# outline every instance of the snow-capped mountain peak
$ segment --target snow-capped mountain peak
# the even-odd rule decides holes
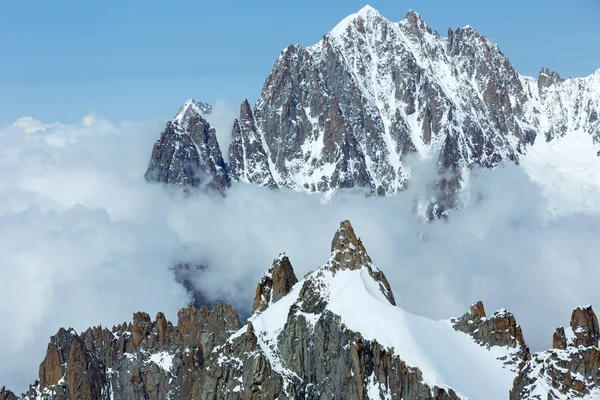
[[[206,103],[200,102],[192,98],[187,100],[180,109],[172,120],[186,129],[187,125],[190,118],[194,116],[204,116],[211,114],[212,110],[212,106]]]
[[[359,21],[363,21],[363,22],[367,19],[384,19],[384,17],[374,8],[369,5],[367,5],[355,13],[351,14],[338,23],[329,33],[329,35],[333,35],[335,36],[344,34],[351,25]]]

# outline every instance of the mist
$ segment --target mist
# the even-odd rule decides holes
[[[179,190],[145,182],[143,178],[153,144],[164,125],[163,121],[129,122],[116,124],[99,117],[78,124],[49,126],[43,131],[26,134],[21,127],[0,128],[0,284],[2,296],[0,303],[0,384],[21,393],[35,379],[50,336],[61,327],[72,327],[79,331],[98,324],[109,327],[130,320],[135,311],[164,312],[169,320],[176,321],[176,312],[191,299],[176,281],[168,267],[179,261],[198,262],[210,266],[195,284],[212,301],[220,299],[232,304],[242,314],[249,313],[257,282],[281,251],[289,256],[298,278],[327,262],[331,240],[342,219],[350,219],[375,264],[387,275],[399,306],[418,315],[439,319],[462,315],[472,303],[482,299],[488,314],[502,307],[514,313],[532,350],[550,347],[554,328],[568,323],[571,310],[579,304],[600,304],[596,250],[600,245],[600,216],[594,209],[580,208],[558,214],[550,213],[544,189],[519,166],[507,165],[492,171],[474,171],[464,194],[465,206],[445,220],[428,223],[414,213],[415,201],[428,197],[427,189],[435,174],[430,162],[413,161],[413,177],[407,191],[391,197],[367,197],[357,192],[340,192],[327,202],[320,196],[283,190],[275,191],[235,182],[225,197],[196,193],[185,195]],[[226,120],[232,115],[223,111]]]

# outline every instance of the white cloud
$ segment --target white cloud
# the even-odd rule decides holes
[[[27,133],[34,133],[40,131],[46,131],[47,128],[54,127],[58,125],[57,123],[51,124],[44,124],[40,121],[35,119],[31,116],[25,116],[16,120],[13,124],[13,126],[22,129]]]
[[[248,312],[258,279],[281,250],[287,252],[299,277],[327,261],[331,239],[341,220],[349,217],[376,265],[387,274],[400,307],[428,317],[445,318],[462,314],[472,302],[482,299],[489,312],[502,307],[514,312],[533,348],[549,347],[555,326],[568,323],[571,309],[581,303],[600,304],[596,250],[600,244],[600,219],[595,210],[548,217],[546,192],[517,166],[477,172],[469,184],[470,204],[447,222],[425,223],[413,214],[413,198],[420,197],[431,170],[430,165],[415,165],[414,180],[407,192],[388,198],[368,197],[343,193],[324,204],[319,197],[282,190],[272,191],[241,184],[234,185],[226,197],[201,195],[184,196],[178,191],[144,183],[143,176],[152,146],[164,124],[159,122],[113,124],[99,117],[91,124],[52,127],[29,136],[16,126],[0,130],[0,281],[2,289],[0,344],[0,383],[20,391],[35,379],[50,336],[62,326],[81,330],[100,323],[110,326],[130,319],[133,311],[165,312],[172,321],[187,299],[181,287],[174,282],[167,266],[180,259],[203,262],[211,266],[196,284],[212,298],[222,298]]]
[[[225,161],[229,161],[229,147],[231,140],[232,129],[234,120],[239,117],[239,110],[232,107],[229,104],[222,100],[216,100],[212,110],[212,113],[205,117],[214,129],[215,127],[217,139]]]

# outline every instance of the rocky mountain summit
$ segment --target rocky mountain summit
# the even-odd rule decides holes
[[[0,400],[79,399],[354,399],[549,399],[592,398],[600,392],[599,381],[598,321],[591,307],[577,308],[573,313],[570,328],[558,328],[554,336],[554,349],[531,355],[513,313],[500,309],[487,318],[482,302],[476,303],[461,317],[437,321],[413,315],[396,306],[393,292],[382,270],[376,267],[349,221],[343,221],[333,237],[330,259],[299,281],[288,257],[281,254],[258,282],[252,314],[243,326],[231,306],[218,303],[210,308],[189,306],[179,311],[177,325],[172,324],[159,312],[153,321],[147,313],[135,313],[132,321],[111,328],[95,327],[78,334],[74,329],[61,329],[51,338],[37,379],[23,395],[17,396],[5,388],[0,389]]]
[[[173,120],[167,122],[165,129],[154,146],[150,163],[145,174],[146,180],[187,187],[206,187],[218,190],[223,190],[230,186],[230,179],[227,166],[223,159],[216,136],[216,132],[204,118],[213,110],[209,105],[191,100],[187,101],[177,114]]]
[[[417,13],[411,11],[398,23],[391,22],[368,6],[342,21],[316,44],[306,48],[296,44],[283,50],[266,80],[260,96],[253,109],[246,99],[241,105],[239,118],[234,122],[228,168],[223,167],[216,140],[204,141],[209,148],[196,151],[196,140],[182,140],[173,125],[187,129],[176,116],[155,146],[147,177],[151,180],[195,186],[203,181],[192,178],[193,168],[183,171],[190,163],[209,175],[216,171],[214,178],[224,189],[229,181],[241,181],[267,187],[285,187],[301,191],[329,193],[342,188],[361,188],[380,195],[392,194],[405,188],[411,173],[411,157],[436,160],[440,174],[435,210],[438,214],[455,203],[455,192],[460,188],[470,169],[478,167],[492,168],[507,160],[517,163],[535,141],[549,141],[580,130],[600,140],[600,70],[585,78],[563,79],[556,73],[543,68],[537,79],[519,75],[496,44],[469,26],[448,31],[446,38],[431,29]],[[169,173],[179,178],[168,180]]]

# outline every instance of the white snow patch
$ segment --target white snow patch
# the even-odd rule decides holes
[[[166,351],[156,353],[152,354],[148,359],[148,361],[153,363],[157,365],[162,369],[168,372],[170,372],[173,366],[173,361],[174,355]]]

